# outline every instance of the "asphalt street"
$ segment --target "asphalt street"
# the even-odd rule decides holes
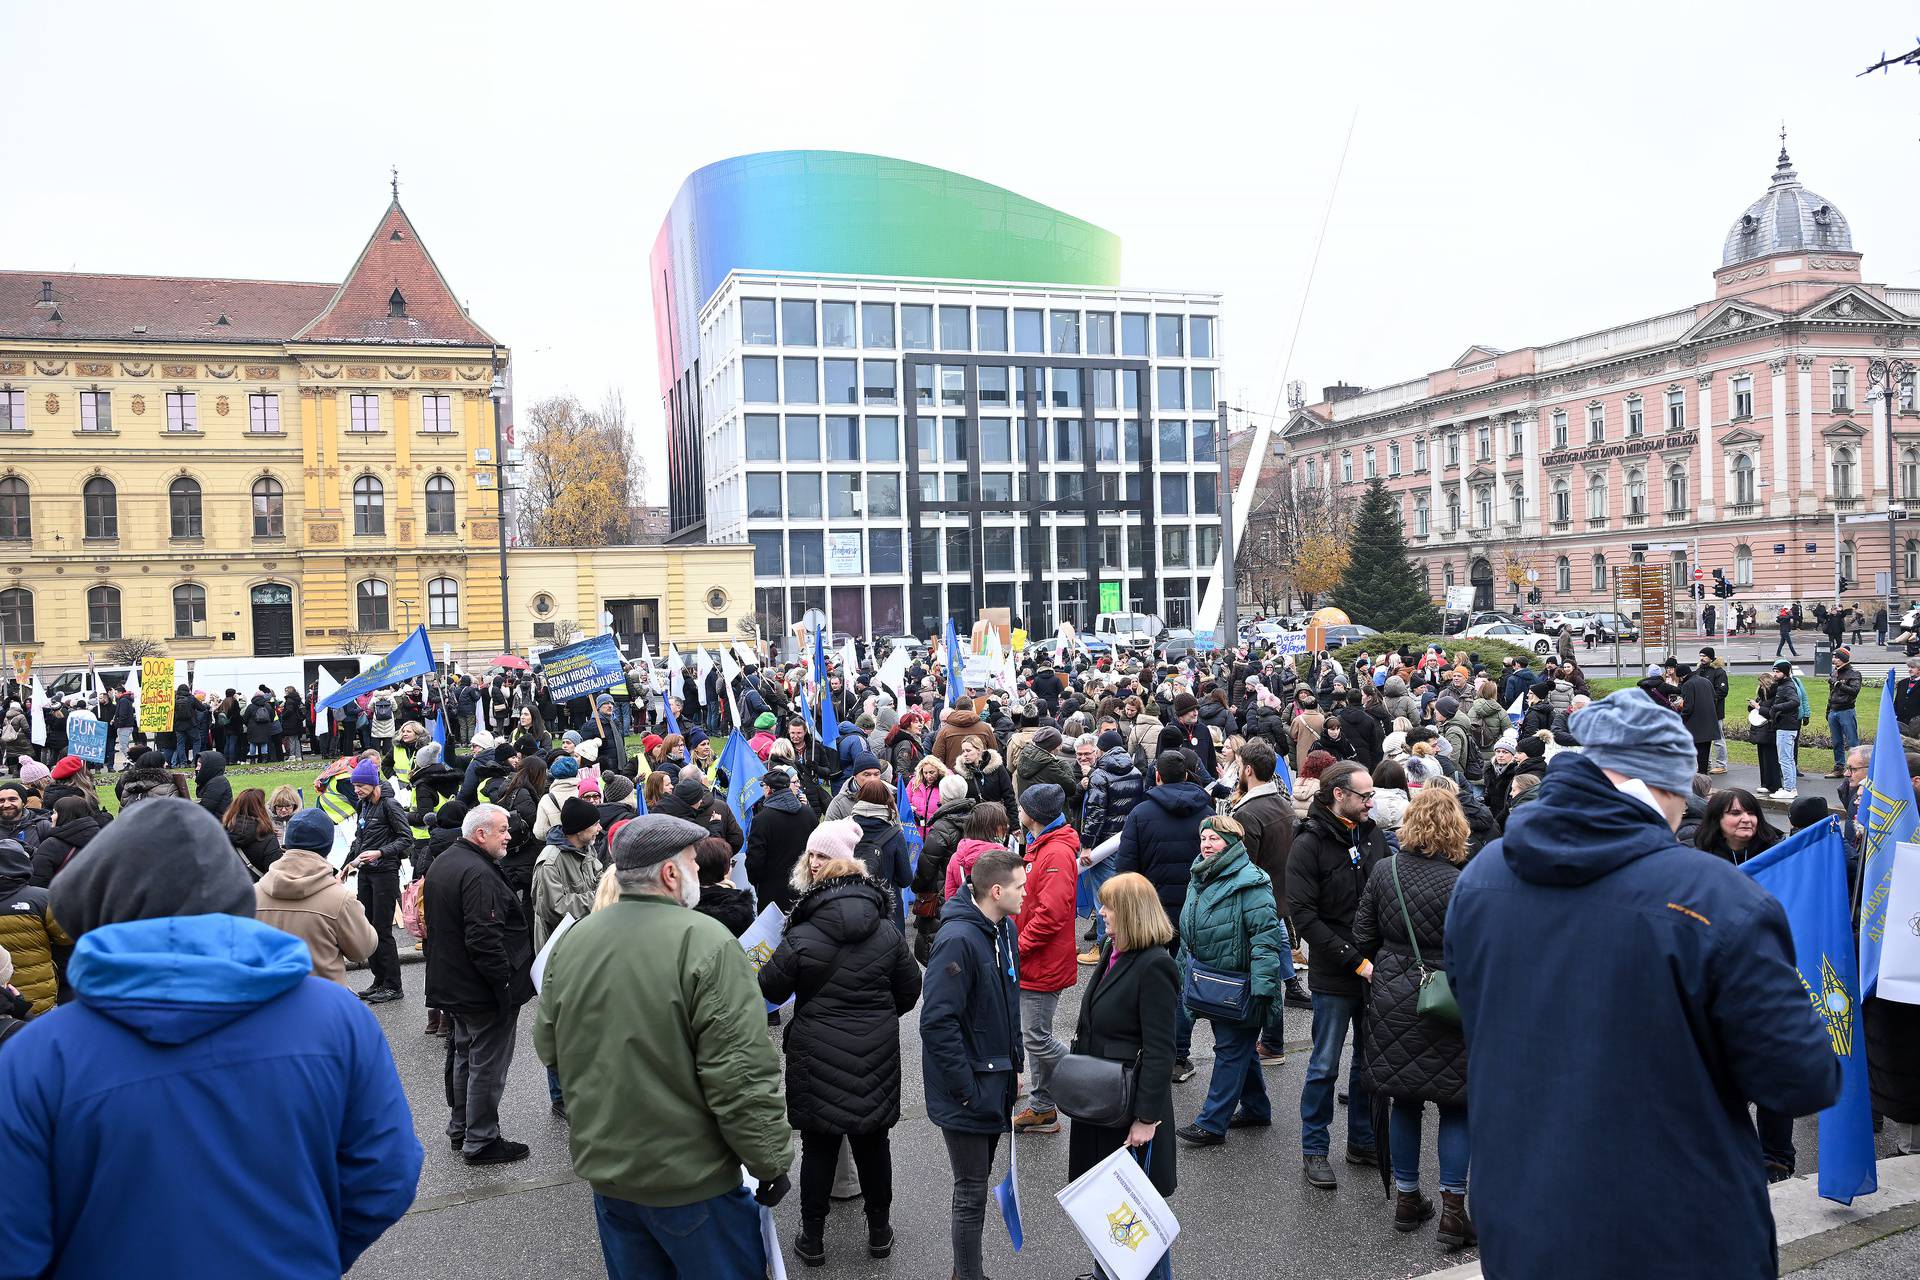
[[[426,1156],[415,1207],[354,1267],[353,1280],[468,1280],[489,1276],[559,1280],[603,1276],[589,1189],[570,1172],[564,1122],[550,1114],[544,1072],[531,1048],[532,1004],[521,1014],[519,1043],[502,1109],[503,1134],[530,1144],[531,1157],[515,1166],[475,1169],[450,1152],[444,1136],[444,1040],[424,1035],[423,967],[404,968],[406,1000],[374,1007],[392,1046]],[[1314,1191],[1300,1177],[1298,1099],[1307,1061],[1308,1011],[1288,1010],[1288,1060],[1262,1073],[1275,1104],[1272,1129],[1233,1131],[1224,1147],[1179,1150],[1179,1190],[1170,1202],[1183,1227],[1174,1250],[1179,1273],[1254,1276],[1283,1272],[1323,1280],[1386,1280],[1423,1275],[1474,1260],[1474,1251],[1440,1254],[1431,1227],[1412,1235],[1396,1234],[1376,1170],[1346,1166],[1338,1158],[1344,1144],[1344,1108],[1337,1109],[1333,1134],[1338,1191]],[[903,1119],[893,1132],[896,1248],[888,1261],[867,1258],[861,1201],[837,1202],[827,1228],[828,1265],[809,1271],[791,1257],[799,1212],[797,1191],[775,1211],[790,1276],[939,1278],[948,1275],[950,1179],[940,1134],[925,1118],[920,1083],[917,1017],[902,1019]],[[993,1277],[1072,1277],[1087,1269],[1087,1254],[1052,1197],[1066,1182],[1067,1134],[1020,1137],[1024,1248],[1016,1256],[990,1200],[985,1242],[987,1271]],[[1854,1270],[1848,1253],[1806,1273],[1821,1276],[1920,1274],[1920,1231],[1871,1246],[1893,1269]],[[1209,1031],[1196,1030],[1194,1079],[1175,1088],[1177,1115],[1188,1121],[1203,1101],[1211,1062]],[[1797,1129],[1803,1175],[1814,1168],[1815,1132],[1810,1119]],[[1057,1029],[1067,1038],[1077,1014],[1078,991],[1063,996]],[[1422,1186],[1432,1196],[1437,1185],[1430,1120]],[[635,1140],[645,1142],[646,1108],[635,1106]],[[994,1178],[1006,1170],[1003,1145]]]

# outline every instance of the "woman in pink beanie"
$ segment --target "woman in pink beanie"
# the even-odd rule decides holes
[[[795,862],[790,882],[797,895],[809,889],[820,869],[835,859],[855,859],[855,852],[863,833],[858,823],[852,817],[820,823],[808,837],[804,855]]]

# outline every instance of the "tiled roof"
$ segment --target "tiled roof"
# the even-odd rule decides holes
[[[391,204],[343,284],[322,312],[294,337],[301,342],[323,342],[492,345],[494,340],[468,317],[396,200]]]
[[[337,287],[328,284],[0,270],[0,337],[125,341],[286,341],[321,310]],[[51,302],[41,300],[50,291]]]
[[[149,342],[337,342],[490,346],[494,340],[466,315],[397,202],[389,205],[373,235],[343,284],[29,271],[0,271],[0,338]],[[397,289],[403,314],[395,315]]]

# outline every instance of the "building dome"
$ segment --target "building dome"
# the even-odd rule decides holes
[[[1725,240],[1722,266],[1728,266],[1777,253],[1804,250],[1853,251],[1847,219],[1835,205],[1801,185],[1785,148],[1784,139],[1769,189],[1745,211],[1730,229]]]

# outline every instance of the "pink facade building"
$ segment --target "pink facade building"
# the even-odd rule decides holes
[[[1872,610],[1876,601],[1920,595],[1920,520],[1887,519],[1920,502],[1920,413],[1908,360],[1920,366],[1920,290],[1865,283],[1846,219],[1835,205],[1802,187],[1783,147],[1768,189],[1728,230],[1710,301],[1552,344],[1507,351],[1476,345],[1445,369],[1380,389],[1330,387],[1319,404],[1295,406],[1282,433],[1282,456],[1295,484],[1355,490],[1377,474],[1397,497],[1410,541],[1436,600],[1447,586],[1473,584],[1479,608],[1512,607],[1523,597],[1512,581],[1531,568],[1544,606],[1605,608],[1612,598],[1611,569],[1634,562],[1669,564],[1679,600],[1692,570],[1723,572],[1739,589],[1735,604],[1759,606],[1763,620],[1786,601],[1832,600],[1843,576],[1846,599]]]

